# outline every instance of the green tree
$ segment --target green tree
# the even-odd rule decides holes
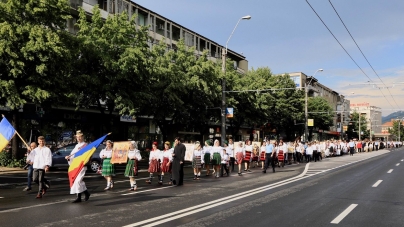
[[[110,130],[111,126],[109,123],[111,119],[113,111],[117,110],[122,114],[126,114],[135,115],[140,107],[151,95],[149,91],[150,81],[149,77],[150,65],[150,52],[147,42],[149,38],[147,27],[141,26],[137,28],[134,17],[128,20],[128,16],[125,12],[115,15],[110,15],[105,21],[101,15],[97,4],[93,10],[93,14],[90,22],[83,8],[79,10],[79,19],[77,25],[80,28],[77,34],[78,46],[76,54],[74,75],[77,75],[70,81],[70,85],[74,88],[69,96],[76,106],[88,108],[92,106],[96,105],[107,123],[105,130]]]
[[[314,120],[314,127],[318,127],[320,129],[327,129],[331,126],[333,125],[333,110],[327,100],[322,97],[318,96],[314,97],[309,97],[308,100],[308,112],[312,112],[308,114],[308,118]],[[313,140],[312,139],[313,127],[309,127],[309,141]]]
[[[4,105],[9,107],[14,110],[13,123],[15,128],[17,125],[16,109],[27,103],[43,104],[46,102],[56,102],[62,97],[67,88],[66,81],[69,77],[69,64],[71,57],[70,50],[68,45],[71,41],[71,37],[66,30],[66,21],[70,16],[70,8],[67,0],[49,0],[45,1],[31,0],[5,0],[0,2],[0,105]],[[17,143],[14,138],[13,147],[13,156],[18,156],[17,151]]]
[[[398,119],[398,120],[393,121],[393,127],[388,130],[390,134],[394,136],[397,139],[395,140],[399,140],[403,141],[404,135],[404,127],[403,120]]]
[[[351,119],[348,125],[348,129],[347,132],[348,139],[354,138],[358,138],[359,140],[359,113],[355,111],[350,115],[350,119]],[[365,116],[361,115],[363,116],[360,116],[360,123],[361,139],[367,138],[365,137],[368,136],[367,124]]]
[[[247,91],[246,92],[228,93],[228,103],[235,108],[235,117],[231,121],[234,135],[242,125],[248,125],[255,129],[263,125],[268,126],[270,131],[276,130],[279,135],[282,131],[288,139],[293,140],[295,132],[298,129],[293,122],[297,119],[301,119],[303,107],[301,99],[303,93],[295,89],[295,85],[288,75],[284,75],[274,76],[268,67],[262,67],[264,68],[252,69],[245,75],[234,75],[229,86],[229,90]]]
[[[167,134],[171,123],[176,122],[185,126],[186,130],[204,131],[210,114],[207,108],[211,106],[215,99],[219,97],[220,92],[217,86],[217,65],[208,59],[207,52],[205,52],[200,56],[195,55],[195,50],[193,47],[189,48],[185,45],[183,40],[178,41],[176,49],[167,49],[164,39],[158,44],[153,46],[152,53],[152,63],[150,79],[150,90],[152,95],[148,97],[148,102],[143,106],[140,112],[145,115],[153,116],[153,120],[157,123],[163,134],[163,140],[166,140]]]

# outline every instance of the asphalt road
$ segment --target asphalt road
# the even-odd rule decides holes
[[[52,187],[42,199],[35,199],[36,192],[22,192],[25,173],[5,175],[0,175],[0,215],[0,223],[7,223],[7,226],[174,226],[308,226],[403,226],[404,194],[401,189],[404,185],[404,179],[401,177],[404,171],[404,153],[402,148],[390,152],[386,150],[327,159],[316,163],[294,165],[278,168],[276,173],[269,172],[264,175],[259,168],[253,168],[251,173],[245,173],[241,177],[234,173],[230,176],[216,179],[212,177],[203,177],[198,181],[193,181],[191,169],[186,167],[186,179],[182,187],[174,187],[166,185],[158,186],[156,180],[150,185],[145,183],[147,172],[140,172],[138,179],[138,191],[130,193],[128,179],[119,174],[115,177],[115,187],[110,191],[102,191],[107,184],[101,176],[89,173],[85,180],[92,195],[89,201],[78,204],[69,203],[76,197],[69,194],[66,171],[52,171],[47,177],[52,180]]]

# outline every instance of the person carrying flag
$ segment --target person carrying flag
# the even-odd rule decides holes
[[[86,172],[87,168],[85,165],[80,171],[71,187],[70,194],[76,194],[77,196],[75,200],[71,203],[77,203],[82,201],[81,198],[81,194],[84,193],[85,195],[84,201],[88,201],[90,196],[90,194],[87,190],[85,183],[83,180],[84,176]],[[75,136],[77,140],[77,143],[75,147],[70,154],[70,155],[65,157],[69,164],[70,165],[73,161],[76,153],[87,145],[88,144],[84,142],[84,136],[80,129],[79,131],[78,129]]]

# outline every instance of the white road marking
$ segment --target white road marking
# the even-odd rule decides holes
[[[404,161],[404,159],[400,160],[403,161]]]
[[[5,197],[0,197],[0,199],[4,198]]]
[[[379,180],[371,187],[376,187],[384,180]]]
[[[393,169],[391,169],[386,173],[390,173],[393,172]]]
[[[339,215],[333,220],[330,222],[333,224],[339,224],[339,222],[341,222],[355,207],[359,204],[352,204],[347,208]]]
[[[152,191],[164,189],[172,187],[175,187],[173,186],[168,186],[164,187],[152,189],[140,191],[138,191],[130,193],[120,194],[123,195],[131,195],[145,192],[150,191]]]
[[[157,225],[186,216],[221,205],[227,203],[246,197],[268,190],[303,179],[308,177],[304,176],[308,169],[309,163],[306,166],[304,171],[299,175],[286,180],[281,181],[273,184],[264,186],[234,195],[226,197],[212,201],[202,204],[187,208],[174,212],[170,213],[157,217],[149,219],[139,222],[127,225],[124,227],[134,226],[138,226],[153,222],[147,226],[152,226]]]
[[[399,166],[400,164],[401,163],[397,163],[396,166]]]

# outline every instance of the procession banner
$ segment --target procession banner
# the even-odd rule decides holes
[[[184,160],[187,161],[192,161],[193,157],[193,153],[195,148],[195,144],[191,143],[183,143],[186,148],[186,151]]]
[[[123,142],[114,142],[111,161],[112,164],[119,163],[127,163],[127,159],[129,148],[131,143],[130,141],[127,141]]]
[[[8,145],[9,141],[13,138],[16,133],[16,131],[14,128],[5,117],[3,117],[0,123],[0,152]]]

